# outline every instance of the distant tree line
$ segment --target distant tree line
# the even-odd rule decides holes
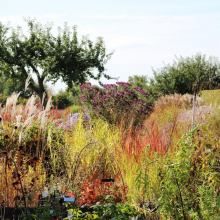
[[[184,57],[176,58],[173,62],[173,64],[167,64],[162,68],[157,70],[153,70],[153,77],[151,78],[144,76],[135,75],[131,77],[129,77],[128,82],[134,86],[138,86],[148,92],[151,99],[151,101],[155,101],[159,97],[164,95],[177,93],[181,94],[185,94],[187,93],[192,94],[196,91],[212,89],[220,89],[220,65],[217,59],[212,57],[211,56],[208,60],[205,55],[197,54],[195,56],[183,58]]]
[[[31,94],[35,93],[42,99],[44,91],[46,93],[46,83],[50,81],[55,83],[59,78],[68,85],[68,91],[60,92],[53,101],[63,103],[62,108],[74,103],[78,103],[77,98],[80,85],[89,81],[91,78],[99,81],[102,76],[109,80],[111,77],[105,73],[105,66],[107,62],[111,57],[112,53],[107,54],[104,42],[102,38],[98,38],[95,44],[87,37],[84,36],[80,42],[78,38],[76,27],[70,29],[66,24],[63,29],[59,28],[57,37],[51,33],[52,28],[52,24],[48,24],[44,26],[34,20],[27,20],[27,24],[30,32],[25,36],[19,26],[17,29],[3,25],[0,21],[0,94],[5,97],[10,95],[15,91],[21,91],[22,98],[28,98]],[[191,57],[176,57],[172,64],[168,64],[157,70],[153,69],[153,78],[141,75],[136,75],[129,77],[128,82],[134,87],[140,87],[149,94],[149,98],[153,103],[159,97],[164,95],[177,93],[181,94],[198,92],[202,89],[220,89],[220,65],[217,59],[212,57],[207,59],[205,55],[197,54]],[[24,93],[24,87],[26,79],[31,72],[37,80],[31,78],[28,90]],[[95,75],[93,69],[97,70]]]

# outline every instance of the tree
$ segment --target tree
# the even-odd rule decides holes
[[[148,85],[148,81],[147,76],[141,75],[142,76],[138,75],[133,75],[135,76],[129,76],[128,82],[134,87],[139,87],[143,89],[145,91],[147,91]]]
[[[197,54],[195,56],[183,58],[184,57],[176,58],[171,66],[170,64],[164,66],[163,68],[157,70],[153,70],[154,78],[151,79],[149,83],[148,90],[149,94],[155,99],[162,95],[178,93],[180,94],[184,94],[188,93],[193,94],[196,90],[197,92],[203,89],[215,89],[220,88],[220,71],[219,73],[220,67],[219,62],[211,57],[207,60],[205,55]]]
[[[81,42],[78,40],[76,27],[72,27],[72,32],[66,23],[63,29],[59,28],[57,37],[54,37],[51,32],[52,28],[52,24],[48,24],[44,27],[39,23],[34,20],[26,20],[29,30],[29,34],[25,36],[22,32],[21,27],[14,28],[0,24],[0,74],[8,76],[10,78],[16,79],[24,82],[30,73],[34,74],[37,80],[36,83],[32,78],[30,82],[29,87],[42,99],[45,88],[45,83],[49,81],[56,82],[60,79],[67,84],[70,89],[73,84],[84,84],[90,77],[98,81],[103,76],[108,79],[112,78],[105,74],[105,64],[111,57],[112,53],[106,55],[106,50],[104,42],[102,38],[98,38],[95,44],[87,37],[83,36]],[[97,68],[97,75],[92,71]],[[11,31],[11,35],[9,35],[9,31]]]
[[[10,95],[14,92],[21,92],[20,96],[24,98],[26,98],[30,97],[33,92],[29,89],[28,88],[24,94],[25,82],[21,81],[17,79],[14,79],[10,78],[6,75],[0,75],[0,93],[6,96],[12,96]]]

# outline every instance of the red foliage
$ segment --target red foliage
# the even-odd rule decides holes
[[[108,195],[112,195],[114,198],[113,202],[120,202],[124,200],[124,195],[123,191],[124,191],[123,187],[117,185],[118,181],[122,180],[121,179],[119,175],[120,174],[116,175],[114,183],[110,182],[102,182],[102,180],[97,178],[97,174],[94,174],[88,179],[82,183],[77,182],[77,188],[79,188],[79,193],[80,195],[76,198],[76,202],[79,206],[86,205],[90,206],[95,204],[98,202],[104,202],[104,197],[102,196]],[[72,192],[68,192],[64,194],[71,197],[77,196]],[[105,180],[106,176],[104,176]]]
[[[142,154],[144,149],[149,148],[149,152],[148,150],[149,155],[152,153],[156,152],[160,155],[164,155],[167,151],[168,149],[172,150],[172,145],[173,135],[176,130],[176,123],[174,122],[170,128],[169,126],[169,129],[164,128],[160,128],[158,124],[154,121],[151,121],[147,126],[143,126],[142,130],[137,131],[133,131],[132,129],[127,132],[126,136],[122,135],[121,144],[123,151],[127,153],[129,155],[135,155],[137,156]]]

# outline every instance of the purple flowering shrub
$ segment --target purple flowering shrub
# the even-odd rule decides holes
[[[127,125],[133,124],[136,125],[140,123],[151,113],[152,109],[152,104],[148,100],[148,94],[139,87],[132,88],[131,83],[120,82],[115,83],[117,84],[107,84],[102,87],[104,88],[99,88],[90,84],[92,83],[86,83],[81,86],[81,93],[79,98],[84,108],[88,109],[94,116],[101,117],[107,121],[112,124],[117,124],[125,121]]]

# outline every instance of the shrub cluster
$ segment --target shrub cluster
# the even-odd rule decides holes
[[[145,118],[149,115],[152,110],[152,104],[148,100],[148,94],[139,87],[134,87],[133,89],[130,83],[120,82],[115,83],[117,84],[107,84],[102,87],[104,88],[98,88],[97,86],[93,86],[89,83],[83,84],[81,87],[81,94],[79,98],[83,106],[88,110],[94,115],[103,118],[112,124],[117,124],[125,121],[127,125],[134,124],[134,125],[141,124]]]
[[[57,102],[58,104],[58,108],[61,109],[65,109],[67,107],[71,106],[73,104],[71,100],[70,94],[67,92],[60,92],[55,96],[53,98],[53,104],[55,107]]]
[[[54,106],[56,106],[58,102],[58,108],[60,109],[64,109],[72,105],[78,105],[80,104],[78,98],[78,94],[77,90],[76,92],[72,90],[73,91],[61,91],[53,97],[53,101],[52,102]],[[74,113],[76,112],[71,112]]]

